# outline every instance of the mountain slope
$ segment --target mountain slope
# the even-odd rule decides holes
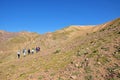
[[[107,23],[96,26],[89,26],[85,27],[75,26],[71,26],[55,32],[51,33],[47,33],[43,35],[40,35],[35,33],[31,33],[25,32],[17,33],[17,37],[16,35],[8,37],[4,42],[4,44],[0,46],[7,45],[7,50],[8,48],[9,52],[4,50],[5,46],[0,54],[0,78],[3,80],[119,80],[120,78],[120,26],[120,18],[119,18],[115,20]],[[17,59],[16,54],[17,50],[19,49],[28,48],[26,49],[35,47],[40,46],[42,51],[33,55],[28,55],[25,57],[22,55],[20,59]]]
[[[62,78],[64,80],[72,79],[79,80],[119,80],[120,78],[120,45],[120,19],[114,20],[116,21],[111,22],[98,31],[94,33],[93,33],[81,40],[81,39],[76,40],[78,41],[82,41],[83,42],[79,44],[78,42],[74,43],[80,45],[77,45],[77,47],[76,51],[74,51],[76,54],[73,61],[62,71],[60,71],[60,78]]]

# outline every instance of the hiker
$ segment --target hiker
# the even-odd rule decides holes
[[[17,53],[18,57],[19,60],[20,57],[20,49]]]
[[[38,51],[38,47],[36,47],[36,54]]]
[[[32,54],[34,54],[34,48],[32,48]]]
[[[40,47],[38,47],[38,51],[40,51]]]
[[[36,47],[36,53],[40,51],[40,47]]]
[[[30,53],[30,49],[28,49],[28,56]]]
[[[23,54],[25,58],[26,55],[26,49],[23,49]]]

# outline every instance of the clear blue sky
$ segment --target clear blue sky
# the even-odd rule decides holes
[[[52,32],[63,28],[70,25],[94,25],[104,23],[120,17],[120,0],[0,0],[0,30],[3,30],[11,32],[27,31],[40,33],[42,34],[48,32]]]

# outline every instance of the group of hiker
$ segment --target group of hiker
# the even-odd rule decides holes
[[[35,48],[30,49],[26,50],[25,47],[22,51],[18,50],[17,55],[19,59],[21,55],[22,52],[24,56],[25,57],[28,52],[28,56],[30,54],[34,54],[36,52],[37,54],[40,50],[40,47],[37,47]]]

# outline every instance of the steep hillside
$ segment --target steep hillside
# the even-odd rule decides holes
[[[65,69],[64,68],[62,72],[61,69],[59,73],[59,78],[65,80],[73,79],[74,80],[120,80],[120,19],[117,19],[117,20],[98,26],[102,29],[99,30],[98,28],[98,31],[91,34],[89,34],[85,37],[81,39],[82,38],[77,38],[75,43],[73,42],[76,48],[73,49],[73,54],[76,54],[76,56],[74,55],[73,59],[69,65],[67,65]]]
[[[23,32],[17,33],[9,33],[1,31],[0,34],[1,41],[0,46],[1,51],[0,54],[0,79],[3,80],[120,80],[120,18],[110,22],[95,26],[70,26],[52,33],[47,33],[43,35],[40,35],[36,33]],[[17,59],[17,55],[16,54],[17,50],[21,50],[24,48],[28,49],[29,48],[31,49],[36,46],[40,46],[42,50],[38,53],[32,54],[25,57],[22,55],[20,59]]]

